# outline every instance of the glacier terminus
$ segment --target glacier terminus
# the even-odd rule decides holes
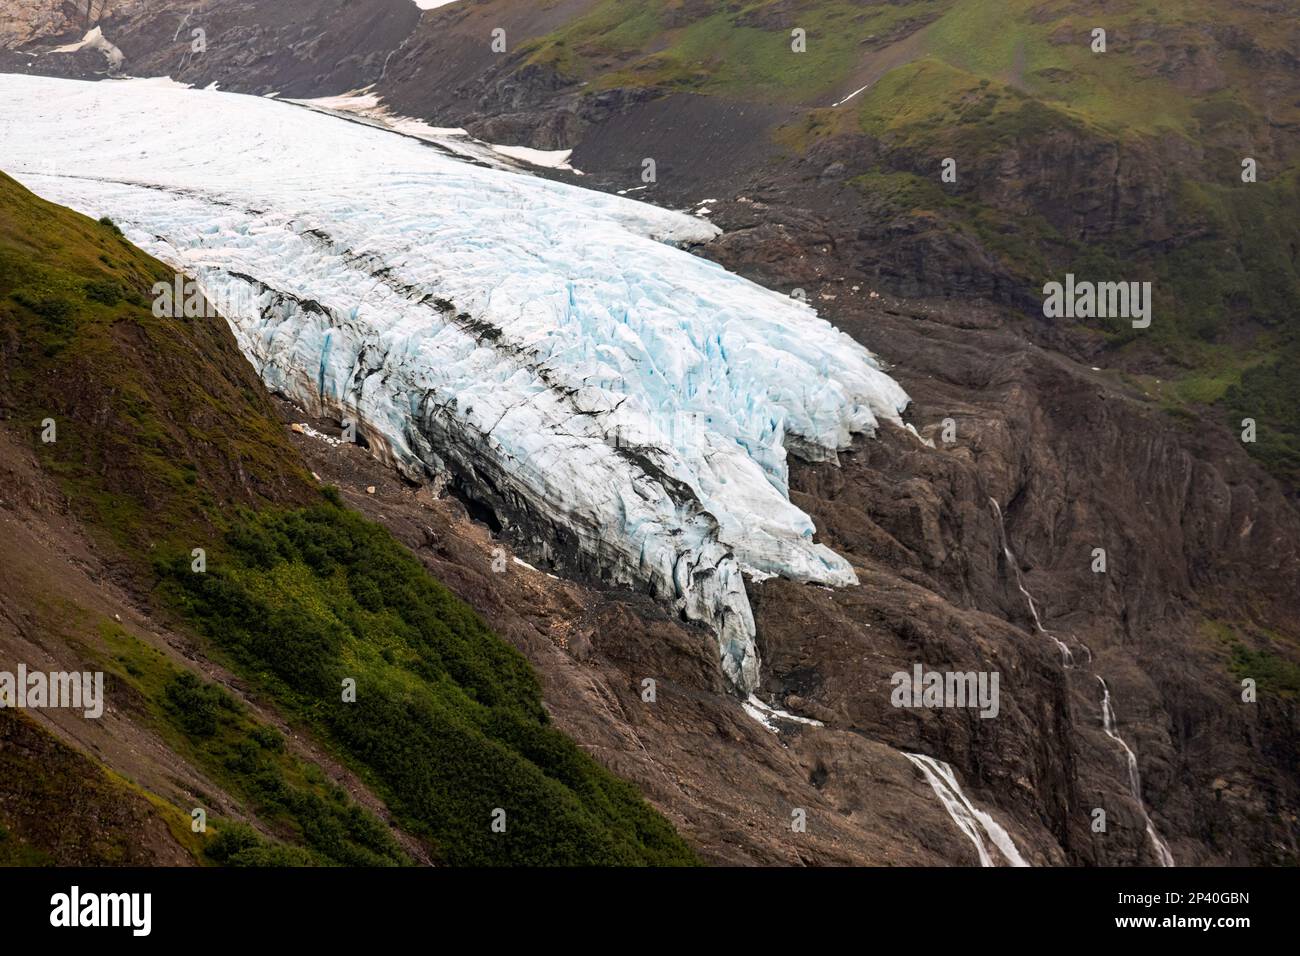
[[[719,230],[699,217],[475,162],[411,137],[268,99],[138,79],[92,83],[5,74],[0,164],[35,193],[93,216],[110,216],[133,243],[194,278],[231,324],[239,345],[268,387],[314,412],[354,420],[372,450],[415,480],[449,481],[491,510],[516,546],[561,571],[645,590],[716,633],[722,669],[745,695],[757,686],[759,666],[745,572],[831,586],[857,582],[849,562],[814,540],[813,520],[789,500],[787,453],[830,461],[858,435],[872,436],[883,419],[898,423],[909,398],[869,351],[816,315],[810,306],[741,278],[683,248],[715,238]]]

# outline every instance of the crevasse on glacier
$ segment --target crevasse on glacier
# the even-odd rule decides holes
[[[800,303],[755,285],[671,244],[709,240],[718,230],[701,220],[622,198],[461,162],[412,139],[268,100],[142,81],[91,84],[6,75],[0,81],[10,127],[0,147],[0,165],[43,196],[96,216],[108,214],[143,248],[198,279],[232,325],[241,347],[269,387],[313,409],[357,418],[373,448],[413,476],[454,476],[471,495],[492,507],[517,542],[564,569],[646,589],[716,631],[725,673],[745,693],[757,685],[758,663],[742,568],[830,586],[856,582],[848,562],[815,541],[812,520],[788,499],[786,445],[796,441],[802,455],[831,458],[857,434],[873,434],[880,418],[896,421],[908,398],[867,351]]]

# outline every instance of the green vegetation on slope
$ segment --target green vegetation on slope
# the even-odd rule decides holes
[[[350,513],[315,488],[223,320],[155,318],[148,307],[151,284],[172,279],[167,268],[125,242],[116,228],[43,202],[0,173],[0,388],[7,418],[27,434],[39,459],[60,481],[81,517],[117,546],[138,579],[211,639],[213,655],[226,657],[288,716],[316,733],[387,800],[400,821],[431,844],[436,860],[455,863],[663,864],[693,862],[692,854],[666,821],[547,722],[536,679],[523,658],[498,638],[381,528]],[[396,862],[402,857],[363,813],[340,804],[303,763],[278,751],[270,733],[216,690],[172,673],[111,631],[124,681],[147,699],[150,718],[186,754],[251,803],[280,837],[305,843],[306,850],[264,845],[250,830],[225,824],[204,854],[229,863]],[[189,570],[194,547],[209,551],[207,574]],[[342,702],[342,679],[356,680],[356,703]],[[490,829],[495,808],[506,810],[506,833]],[[47,418],[58,428],[56,442],[41,440]]]
[[[733,3],[679,0],[605,0],[585,16],[576,19],[554,33],[523,45],[522,52],[529,63],[550,67],[571,80],[593,81],[596,88],[641,87],[773,98],[797,103],[827,92],[856,66],[864,37],[880,38],[933,18],[954,0],[916,0],[910,3],[861,4],[845,0],[767,0]],[[792,48],[792,30],[803,29],[807,48],[798,54]]]
[[[155,543],[177,533],[201,540],[223,524],[223,510],[236,504],[305,503],[317,495],[311,479],[284,438],[269,401],[223,321],[155,318],[151,313],[153,283],[173,280],[174,272],[129,244],[109,221],[96,222],[38,200],[11,179],[0,174],[0,330],[4,344],[0,383],[18,414],[8,416],[30,431],[44,466],[64,481],[74,508],[132,554],[143,556]],[[56,442],[40,440],[44,420],[54,420]]]
[[[159,651],[144,644],[117,625],[107,621],[99,629],[113,655],[104,668],[137,693],[140,706],[147,711],[151,723],[172,748],[210,776],[287,842],[304,846],[306,850],[269,843],[250,828],[215,818],[209,821],[211,838],[202,842],[206,857],[231,865],[251,864],[264,865],[273,860],[287,860],[304,864],[377,866],[410,863],[381,821],[351,800],[343,789],[330,782],[318,767],[293,755],[279,731],[256,718],[223,689],[171,664]],[[116,697],[130,696],[121,685],[113,685]]]
[[[1278,635],[1255,628],[1238,628],[1221,622],[1205,621],[1203,631],[1227,652],[1226,669],[1236,680],[1253,679],[1259,693],[1266,693],[1293,700],[1300,695],[1300,667],[1275,650],[1274,645],[1283,641]]]
[[[1293,490],[1300,489],[1300,425],[1295,416],[1295,369],[1300,362],[1300,171],[1293,152],[1257,155],[1275,135],[1259,101],[1257,77],[1240,55],[1215,57],[1217,91],[1200,95],[1179,87],[1201,75],[1171,51],[1186,25],[1170,9],[1164,48],[1135,50],[1124,43],[1129,16],[1106,14],[1111,52],[1094,55],[1076,18],[1019,22],[1007,16],[995,32],[980,4],[960,3],[925,32],[931,53],[890,72],[859,98],[859,127],[882,143],[882,159],[873,175],[856,180],[868,209],[881,218],[930,216],[989,250],[1030,301],[1043,282],[1072,272],[1081,279],[1152,281],[1155,312],[1151,329],[1137,331],[1124,319],[1090,320],[1086,326],[1105,335],[1121,363],[1147,364],[1152,353],[1162,358],[1162,379],[1175,381],[1165,400],[1219,405],[1221,421],[1235,430],[1246,416],[1256,420],[1260,440],[1247,448]],[[1257,183],[1241,182],[1241,158],[1252,154],[1262,166]],[[958,160],[958,183],[940,185],[938,171],[945,156]]]
[[[1158,346],[1175,362],[1194,369],[1204,355],[1199,344],[1218,342],[1245,326],[1266,350],[1290,340],[1290,317],[1300,310],[1300,265],[1294,253],[1300,240],[1300,173],[1291,169],[1249,185],[1238,181],[1239,165],[1228,162],[1221,182],[1204,183],[1186,177],[1165,183],[1156,155],[1145,156],[1140,140],[1118,141],[1094,119],[1064,105],[1043,102],[1016,88],[963,71],[932,57],[893,70],[861,98],[858,109],[861,128],[882,141],[886,157],[872,177],[859,183],[881,215],[940,214],[951,228],[973,234],[1031,294],[1046,280],[1072,271],[1080,277],[1152,280],[1157,316],[1150,329],[1137,334],[1125,321],[1093,322],[1119,347],[1137,340]],[[1150,191],[1170,190],[1161,200],[1120,212],[1123,228],[1096,207],[1123,201],[1115,189],[1113,165],[1133,163],[1132,176],[1151,175]],[[890,179],[926,183],[924,196],[878,188]],[[957,159],[957,183],[941,184],[938,173],[944,157]]]
[[[440,858],[453,864],[681,863],[690,857],[667,823],[647,808],[632,787],[612,777],[546,722],[538,682],[523,657],[498,639],[381,528],[329,501],[306,510],[245,515],[210,557],[207,573],[193,573],[187,554],[159,561],[160,572],[180,607],[249,671],[258,673],[290,710],[352,755],[407,829],[430,840]],[[506,832],[496,834],[488,826],[497,807],[505,810]],[[344,701],[344,681],[355,680],[355,702]]]
[[[1230,427],[1237,427],[1247,418],[1254,419],[1257,425],[1256,443],[1247,447],[1272,471],[1289,483],[1291,488],[1300,488],[1300,417],[1297,413],[1300,400],[1300,336],[1294,336],[1276,360],[1270,364],[1246,369],[1238,381],[1227,388],[1223,401],[1230,413]]]
[[[1270,0],[881,0],[606,0],[555,32],[524,45],[520,57],[597,91],[612,87],[649,88],[807,107],[775,139],[800,154],[820,139],[864,132],[878,142],[873,170],[858,178],[863,226],[895,241],[909,233],[890,224],[957,233],[987,253],[1003,272],[991,286],[1011,304],[1032,309],[1044,283],[1072,272],[1082,280],[1153,282],[1153,325],[1140,333],[1125,320],[1087,320],[1075,332],[1101,335],[1121,367],[1159,367],[1162,380],[1180,380],[1165,399],[1190,405],[1209,396],[1225,425],[1255,417],[1261,440],[1248,448],[1293,489],[1300,489],[1300,444],[1291,374],[1300,359],[1300,96],[1294,65],[1300,42],[1300,17],[1285,17]],[[938,264],[926,283],[943,293],[943,273],[965,269],[967,263]],[[940,163],[949,156],[958,163],[957,183],[940,184]],[[1259,161],[1258,182],[1240,181],[1244,157]],[[792,52],[790,30],[806,30],[807,53]],[[867,90],[836,111],[830,102],[866,84]],[[1092,31],[1106,30],[1106,51],[1094,52]]]

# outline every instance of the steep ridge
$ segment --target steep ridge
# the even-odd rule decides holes
[[[955,608],[981,607],[1033,636],[1051,673],[1031,678],[1060,692],[1037,729],[1010,728],[1007,717],[965,725],[928,714],[922,727],[900,727],[882,689],[846,657],[857,642],[906,642],[877,667],[877,674],[909,669],[913,661],[953,661],[963,670],[1009,670],[955,658],[950,626],[931,611],[866,619],[824,605],[814,610],[785,589],[754,601],[763,657],[773,674],[768,688],[797,698],[796,711],[822,716],[808,701],[844,711],[867,732],[951,763],[967,780],[994,777],[1014,801],[1030,796],[1011,782],[1041,760],[1031,802],[1055,794],[1038,809],[1076,859],[1155,862],[1125,768],[1103,726],[1094,674],[1101,674],[1123,703],[1124,735],[1140,758],[1146,806],[1179,863],[1290,860],[1295,845],[1293,749],[1296,715],[1294,601],[1296,516],[1281,494],[1226,437],[1181,428],[1101,377],[1021,344],[1004,332],[972,329],[970,314],[892,302],[838,305],[827,306],[839,324],[878,348],[888,341],[909,357],[892,370],[913,397],[922,433],[939,439],[946,416],[957,420],[957,442],[931,451],[883,443],[842,458],[842,469],[793,468],[794,499],[809,510],[828,543],[854,561],[873,608],[881,606],[879,585],[898,575],[920,594],[940,595]],[[1092,649],[1067,672],[1056,648],[1043,640],[1002,554],[1001,536],[986,494],[1007,502],[1007,533],[1045,627]],[[1272,673],[1271,691],[1253,704],[1243,702],[1241,679]],[[1104,837],[1088,832],[1087,810],[1106,808],[1111,828]],[[1092,571],[1098,545],[1110,558],[1104,574]],[[1142,462],[1134,471],[1116,472],[1116,462]],[[1031,674],[1021,671],[1014,684],[1025,693]],[[859,325],[849,317],[859,309],[870,317]]]
[[[930,451],[891,429],[830,465],[795,465],[791,493],[855,567],[860,586],[829,592],[772,579],[750,586],[764,667],[763,700],[825,725],[782,724],[779,739],[713,700],[719,686],[689,633],[616,595],[594,592],[513,562],[493,574],[494,536],[448,500],[403,485],[358,448],[297,436],[314,469],[337,480],[348,500],[394,529],[442,577],[523,647],[547,680],[549,704],[565,729],[601,752],[705,843],[710,858],[732,861],[895,861],[904,832],[942,859],[974,865],[979,858],[918,773],[900,772],[901,751],[928,753],[952,765],[971,801],[1006,824],[1019,851],[1032,863],[1155,864],[1122,757],[1105,733],[1093,673],[1120,687],[1125,703],[1123,733],[1140,757],[1145,800],[1180,863],[1282,862],[1294,854],[1296,789],[1291,766],[1296,713],[1281,669],[1255,706],[1244,706],[1221,639],[1206,632],[1204,613],[1228,621],[1241,580],[1223,580],[1221,595],[1183,588],[1173,606],[1147,600],[1153,581],[1131,571],[1100,580],[1088,570],[1090,546],[1104,528],[1125,529],[1112,554],[1147,554],[1148,529],[1134,529],[1108,484],[1076,493],[1089,518],[1056,542],[1063,557],[1022,568],[1046,624],[1093,648],[1067,680],[1058,650],[1039,635],[1003,556],[999,530],[979,483],[1016,503],[1007,524],[1018,555],[1027,549],[1019,520],[1035,498],[1014,492],[1005,461],[1028,452],[1050,467],[1055,455],[1030,410],[1039,396],[1068,393],[1075,380],[1121,421],[1073,431],[1068,449],[1096,449],[1106,431],[1183,443],[1189,438],[1141,410],[1141,402],[1001,335],[958,327],[963,317],[884,300],[859,325],[846,305],[836,317],[877,346],[906,341],[911,359],[894,370],[914,394],[930,396],[917,412],[935,422],[939,407],[960,415],[966,445]],[[889,676],[918,662],[965,671],[1000,671],[1004,679],[1000,717],[986,722],[948,709],[908,711],[891,707]],[[1228,632],[1280,666],[1289,653],[1285,590],[1264,584],[1260,594],[1282,598],[1270,624],[1238,623]],[[796,843],[789,833],[789,808],[803,806],[814,823]],[[1277,503],[1248,505],[1262,522],[1278,520]],[[647,676],[660,685],[657,705],[640,698]],[[1091,832],[1092,810],[1107,811],[1107,832]],[[1162,544],[1161,576],[1173,572],[1172,546]],[[1228,448],[1190,458],[1231,463]],[[1233,574],[1252,577],[1265,571],[1228,564]],[[316,427],[337,435],[337,423],[315,422]],[[700,726],[728,728],[719,735],[695,731]],[[924,321],[925,337],[904,333]],[[1195,559],[1214,551],[1188,545]]]
[[[643,791],[713,863],[777,865],[979,865],[978,856],[923,777],[898,749],[819,710],[831,723],[784,720],[765,711],[760,722],[729,692],[705,638],[645,597],[562,578],[509,556],[509,543],[471,516],[456,497],[436,495],[430,486],[413,487],[359,446],[341,440],[337,421],[315,419],[285,402],[282,414],[303,427],[292,436],[314,470],[337,484],[347,502],[388,527],[436,573],[527,655],[543,678],[545,699],[559,726]],[[1038,865],[1062,861],[1049,834],[998,811],[1029,859]],[[981,783],[966,784],[971,799],[987,807],[991,796]],[[804,810],[808,829],[797,833],[791,827],[793,811]],[[793,699],[784,710],[804,707],[807,702]],[[646,679],[654,682],[649,700]]]
[[[535,677],[523,659],[427,574],[387,533],[334,503],[304,468],[222,318],[159,318],[148,308],[153,284],[173,273],[126,242],[111,221],[98,223],[38,199],[7,177],[0,177],[0,374],[3,383],[7,485],[4,578],[10,590],[0,628],[6,672],[21,664],[102,670],[107,674],[104,723],[64,710],[6,719],[6,761],[60,748],[26,742],[34,719],[92,760],[39,758],[31,766],[52,784],[8,793],[0,808],[6,835],[37,858],[69,859],[58,834],[29,824],[67,792],[60,765],[142,797],[99,821],[108,844],[145,838],[141,852],[118,861],[194,859],[235,864],[569,863],[687,863],[693,856],[663,819],[547,723]],[[212,826],[205,834],[190,834],[191,807],[207,808]],[[505,834],[490,828],[497,806],[511,816]],[[345,674],[357,690],[349,702]]]

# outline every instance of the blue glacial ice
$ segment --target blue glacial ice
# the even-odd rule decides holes
[[[495,511],[518,545],[559,569],[645,590],[717,633],[724,672],[746,694],[759,682],[753,623],[742,571],[840,587],[857,581],[849,562],[814,540],[813,521],[788,499],[787,448],[830,461],[858,435],[873,435],[880,419],[896,422],[909,399],[868,351],[796,300],[764,289],[678,247],[718,235],[704,220],[626,199],[465,161],[415,139],[283,103],[153,81],[82,82],[0,75],[0,167],[39,194],[96,217],[109,214],[137,245],[197,279],[230,322],[240,346],[268,387],[317,412],[355,419],[374,451],[414,478],[455,481]]]

